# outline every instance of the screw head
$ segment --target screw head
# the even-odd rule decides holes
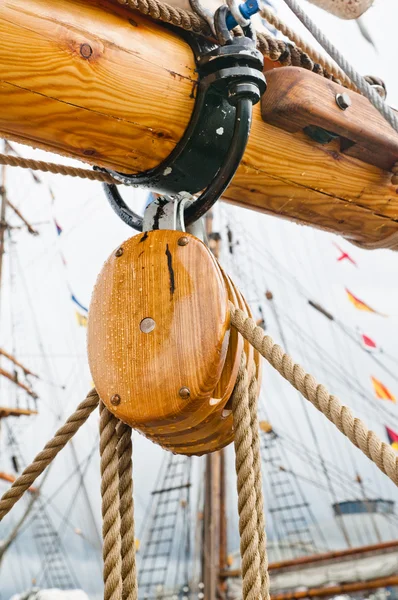
[[[153,331],[156,325],[156,323],[152,318],[148,317],[143,319],[140,324],[140,330],[144,333],[149,333]]]
[[[341,110],[345,110],[351,106],[352,102],[350,96],[346,93],[338,93],[335,97],[335,99],[336,103]]]
[[[92,48],[91,47],[88,43],[83,43],[85,44],[81,44],[80,49],[80,53],[83,58],[86,59],[90,58],[93,52]]]
[[[111,404],[114,406],[118,406],[120,404],[121,400],[121,398],[119,394],[114,394],[110,399]]]
[[[122,256],[124,251],[123,247],[120,247],[116,250],[115,255],[117,257],[118,257]]]
[[[178,245],[180,246],[184,246],[188,244],[189,242],[189,238],[187,236],[183,236],[178,239]]]
[[[183,399],[188,399],[190,396],[190,391],[188,387],[182,387],[179,391],[179,396]]]

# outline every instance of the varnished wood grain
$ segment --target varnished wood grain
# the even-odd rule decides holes
[[[263,119],[267,122],[290,132],[302,131],[309,126],[316,126],[338,135],[342,138],[339,151],[389,171],[398,160],[398,135],[366,98],[361,95],[349,91],[332,81],[326,80],[305,69],[290,67],[282,70],[272,70],[267,76],[269,88],[267,93],[263,96],[261,105]],[[339,108],[335,97],[345,94],[352,104],[345,110]]]
[[[214,432],[214,427],[220,420],[225,418],[223,414],[225,406],[230,397],[235,385],[243,348],[243,339],[236,329],[231,327],[228,348],[224,365],[220,378],[209,400],[212,410],[204,420],[184,431],[162,433],[156,432],[152,439],[158,443],[170,449],[178,448],[182,451],[191,447],[196,447],[198,443],[201,439],[206,438]],[[220,267],[228,294],[228,299],[238,307],[238,301],[234,290]],[[232,428],[232,421],[230,418],[229,425],[225,423],[224,429]]]
[[[114,252],[103,267],[94,290],[90,307],[88,327],[88,352],[90,368],[98,393],[110,410],[128,424],[142,430],[147,435],[185,430],[201,422],[215,408],[208,402],[223,370],[229,339],[229,315],[227,294],[221,274],[210,253],[203,243],[188,234],[183,234],[190,242],[184,246],[177,244],[183,233],[163,230],[143,233],[123,243],[119,254]],[[141,321],[148,317],[154,320],[156,326],[148,334],[141,330]],[[189,397],[180,396],[182,388],[189,388]],[[110,400],[116,395],[120,397],[120,403],[116,405]],[[206,281],[206,294],[202,291]]]
[[[152,167],[165,158],[181,137],[189,121],[193,106],[192,89],[196,77],[191,49],[177,35],[152,22],[104,0],[99,3],[88,0],[6,0],[0,4],[0,135],[126,172],[134,172]],[[259,107],[255,106],[250,140],[241,167],[225,195],[226,200],[270,214],[338,233],[356,241],[374,242],[398,231],[398,198],[389,173],[339,152],[337,144],[322,147],[299,133],[289,133],[262,121]],[[86,60],[80,53],[82,44],[89,44],[93,54]],[[267,76],[270,82],[267,94],[272,94],[273,71]],[[328,82],[319,76],[319,86],[327,86]]]

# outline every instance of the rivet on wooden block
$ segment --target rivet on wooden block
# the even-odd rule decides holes
[[[115,394],[111,397],[110,401],[113,406],[116,406],[120,404],[121,400],[121,399],[120,395],[116,394]]]
[[[149,317],[143,319],[140,324],[140,328],[143,333],[149,333],[153,331],[156,325],[155,321],[151,318]]]
[[[179,396],[184,399],[188,399],[190,396],[190,392],[189,388],[185,387],[182,387],[179,391]]]
[[[189,242],[189,240],[187,236],[181,236],[183,237],[179,238],[178,243],[179,246],[184,246],[188,244]]]
[[[117,257],[118,257],[122,256],[124,251],[123,248],[124,247],[120,247],[116,250],[115,255]]]

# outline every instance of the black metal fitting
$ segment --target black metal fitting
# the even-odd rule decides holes
[[[193,50],[199,77],[196,90],[196,100],[191,120],[182,138],[168,157],[157,167],[135,175],[126,175],[113,171],[107,171],[118,181],[126,185],[144,187],[161,194],[173,195],[183,191],[194,194],[204,190],[200,196],[186,208],[184,215],[187,226],[205,214],[227,188],[241,161],[247,142],[251,124],[252,106],[259,101],[266,88],[263,72],[263,57],[256,47],[251,27],[245,28],[246,36],[232,37],[226,26],[227,7],[222,5],[215,15],[215,27],[222,45],[216,46],[201,38],[190,35],[188,39]],[[115,185],[103,184],[112,207],[122,220],[137,230],[142,230],[142,218],[129,209],[121,197]]]

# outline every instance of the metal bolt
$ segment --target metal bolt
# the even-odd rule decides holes
[[[183,399],[188,399],[190,396],[190,392],[189,388],[186,387],[182,387],[179,391],[179,396]]]
[[[120,247],[116,250],[115,255],[117,257],[123,256],[122,255],[124,251],[123,247]]]
[[[149,333],[153,331],[156,325],[155,321],[151,318],[149,317],[143,319],[140,324],[140,328],[143,333]]]
[[[111,397],[110,401],[113,406],[116,406],[120,404],[121,400],[121,399],[120,395],[116,394],[115,394]]]
[[[189,242],[189,238],[186,236],[182,236],[182,237],[178,239],[178,245],[180,246],[184,246],[188,244]]]
[[[81,56],[85,59],[89,59],[91,56],[93,52],[93,51],[90,45],[86,43],[85,43],[80,46],[80,52]]]
[[[341,110],[345,110],[351,106],[352,102],[350,96],[346,93],[338,93],[335,98],[336,103]]]

